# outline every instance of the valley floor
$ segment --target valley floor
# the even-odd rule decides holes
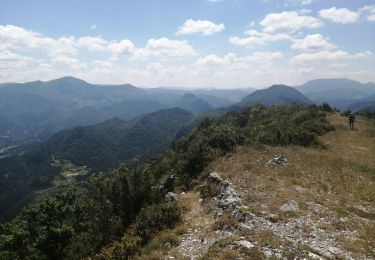
[[[204,181],[210,172],[217,172],[226,184],[221,183],[219,194],[212,198],[202,199],[198,191],[178,195],[179,202],[185,210],[183,223],[169,233],[175,236],[175,245],[170,245],[166,252],[159,252],[158,255],[173,259],[180,259],[184,256],[188,259],[249,259],[280,258],[291,259],[295,258],[320,259],[332,258],[347,259],[375,259],[375,123],[359,117],[355,131],[348,130],[346,119],[336,114],[328,116],[330,121],[337,130],[319,138],[325,147],[306,148],[300,147],[266,147],[262,149],[239,148],[235,153],[219,158],[208,166],[203,175]],[[283,155],[289,162],[285,165],[270,165],[266,163],[279,154]]]

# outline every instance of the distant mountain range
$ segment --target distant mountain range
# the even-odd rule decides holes
[[[241,90],[237,89],[232,92],[225,90],[183,90],[159,88],[153,89],[146,89],[138,88],[129,84],[117,85],[103,85],[91,84],[79,79],[71,77],[62,78],[45,82],[39,81],[24,83],[3,83],[0,87],[0,148],[21,144],[26,142],[41,141],[45,140],[53,134],[65,129],[96,124],[115,117],[125,120],[130,120],[144,114],[158,111],[162,109],[177,107],[193,112],[203,112],[218,107],[232,104],[239,101],[242,97],[253,91],[252,89]]]
[[[320,79],[309,81],[304,84],[299,86],[294,87],[307,97],[318,104],[325,102],[328,102],[332,106],[336,107],[340,109],[347,109],[352,104],[356,103],[362,99],[366,99],[375,94],[375,83],[368,83],[364,84],[357,81],[352,80],[343,78],[337,79]]]
[[[240,104],[243,106],[247,106],[254,105],[258,103],[266,105],[274,105],[291,104],[293,103],[303,105],[309,105],[314,103],[314,102],[305,97],[305,96],[294,88],[283,85],[274,85],[266,89],[258,90],[242,99]]]
[[[364,98],[357,101],[355,101],[350,105],[345,109],[350,110],[356,112],[367,112],[365,111],[371,112],[375,112],[375,95],[374,95],[367,98]]]

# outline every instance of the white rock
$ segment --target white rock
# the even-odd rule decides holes
[[[239,241],[234,242],[234,246],[235,244],[236,246],[248,249],[250,249],[256,246],[252,243],[246,240],[241,240]]]
[[[209,181],[218,182],[216,183],[221,183],[223,180],[219,175],[217,172],[213,172],[209,174],[208,179]]]
[[[285,213],[288,212],[297,212],[299,211],[299,207],[298,204],[293,201],[292,201],[289,203],[284,204],[279,207],[280,210]]]
[[[176,194],[172,192],[168,192],[165,197],[165,201],[170,202],[175,201],[177,200],[177,196]]]

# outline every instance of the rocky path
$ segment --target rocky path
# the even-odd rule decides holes
[[[189,206],[190,208],[184,216],[184,220],[185,224],[188,228],[186,233],[181,237],[181,242],[177,249],[179,253],[191,259],[196,259],[200,256],[206,252],[212,243],[209,234],[210,225],[214,219],[210,215],[206,213],[202,205],[199,193],[190,192],[180,196],[179,200],[190,204]]]

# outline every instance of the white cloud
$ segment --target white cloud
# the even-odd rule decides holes
[[[122,40],[117,42],[118,41],[112,42],[110,43],[107,48],[115,55],[119,55],[124,54],[124,53],[129,54],[133,52],[135,48],[134,44],[129,40],[125,39]]]
[[[311,3],[316,0],[285,0],[288,1],[284,3],[284,7],[288,6],[289,3],[297,5],[301,5],[302,6],[311,4]],[[261,0],[261,2],[269,2],[272,0]],[[275,1],[278,2],[278,0]]]
[[[265,43],[261,39],[254,37],[241,38],[239,37],[231,37],[229,40],[229,42],[235,45],[240,46],[252,47],[260,45],[264,45]]]
[[[282,53],[278,52],[255,52],[250,55],[246,56],[238,56],[234,53],[229,53],[221,57],[213,54],[197,59],[199,60],[195,63],[198,65],[230,65],[248,63],[267,63],[274,60],[281,59],[284,57]]]
[[[23,67],[27,65],[27,63],[30,59],[31,58],[25,57],[16,53],[14,53],[8,50],[3,50],[1,51],[0,52],[0,69],[11,69]]]
[[[308,14],[312,12],[312,10],[310,9],[302,9],[297,11],[299,12],[297,13],[304,15],[304,14]]]
[[[185,57],[192,56],[196,55],[196,51],[194,49],[189,43],[188,41],[171,40],[165,37],[158,39],[150,39],[147,43],[146,48],[141,48],[134,50],[132,58],[138,60],[142,60],[153,57],[164,58],[180,58]]]
[[[247,62],[266,63],[272,61],[280,59],[281,59],[285,56],[280,52],[256,52],[251,55],[239,58],[238,60],[240,61]]]
[[[234,62],[237,58],[236,54],[232,53],[230,53],[222,57],[212,54],[198,59],[198,60],[196,63],[199,65],[228,65]]]
[[[77,70],[86,68],[86,64],[80,63],[80,61],[78,59],[64,56],[57,56],[59,57],[54,57],[52,60],[53,63],[59,64],[63,64],[68,66],[72,69]]]
[[[79,47],[83,47],[86,48],[90,51],[98,51],[105,50],[108,43],[109,42],[105,40],[100,37],[84,36],[86,37],[81,37],[77,40],[77,44],[75,44]]]
[[[90,27],[90,30],[96,30],[97,29],[97,25],[96,24],[92,24]]]
[[[304,38],[295,40],[293,44],[289,48],[293,49],[306,52],[313,52],[317,51],[330,50],[336,48],[336,46],[330,43],[320,34],[315,34],[311,35],[308,35]]]
[[[327,9],[323,9],[319,11],[319,15],[323,18],[328,19],[337,23],[341,23],[343,24],[356,22],[359,17],[359,14],[346,8],[339,8],[334,7]]]
[[[371,22],[374,22],[375,20],[375,4],[373,5],[368,5],[364,6],[358,10],[360,14],[364,13],[366,15],[366,19]]]
[[[332,68],[341,68],[346,67],[349,65],[346,63],[332,63],[334,64],[330,64],[329,67]]]
[[[289,41],[293,39],[293,37],[288,34],[284,33],[271,34],[257,31],[255,30],[250,30],[245,32],[245,34],[249,35],[250,37],[241,38],[237,37],[232,37],[228,40],[233,44],[239,46],[252,47],[259,45],[263,45],[267,43],[268,42],[274,42],[278,41],[289,40]]]
[[[201,57],[188,41],[174,40],[169,38],[151,39],[142,45],[137,46],[128,39],[118,40],[105,39],[100,36],[64,37],[48,37],[40,33],[27,30],[21,27],[5,25],[0,27],[0,81],[14,81],[47,80],[67,75],[72,75],[91,82],[104,83],[120,83],[129,82],[136,85],[151,86],[212,86],[219,87],[242,86],[264,86],[276,83],[294,84],[304,80],[326,76],[345,76],[363,80],[375,80],[373,71],[361,70],[362,62],[351,62],[355,60],[374,58],[372,52],[363,52],[355,53],[340,51],[326,38],[318,34],[306,35],[304,30],[296,31],[285,25],[278,27],[272,32],[252,30],[246,31],[242,37],[231,37],[231,43],[244,46],[265,45],[270,42],[287,41],[297,50],[303,53],[291,58],[278,51],[263,52],[257,51],[241,56],[230,52],[224,55],[213,54]],[[360,14],[365,18],[370,15],[370,7],[365,7]],[[362,66],[373,65],[374,59],[364,61]],[[299,17],[308,12],[297,11]],[[302,28],[313,28],[312,24],[307,27],[304,22]],[[262,46],[262,50],[268,49]],[[297,27],[301,28],[300,22]],[[84,50],[93,51],[88,53]]]
[[[310,16],[301,15],[294,11],[290,11],[292,12],[271,13],[267,15],[261,22],[260,24],[265,32],[271,33],[280,31],[289,32],[295,32],[303,28],[316,28],[321,27],[323,23],[322,23],[320,19]]]
[[[293,63],[315,62],[321,62],[336,61],[340,60],[361,59],[373,57],[373,53],[369,51],[353,54],[343,51],[339,50],[337,51],[323,51],[315,53],[303,53],[293,57],[289,60]]]
[[[223,31],[225,28],[224,24],[216,24],[210,21],[204,20],[195,20],[189,19],[180,27],[177,33],[179,35],[185,35],[197,33],[201,33],[204,35],[212,35],[219,32]]]
[[[289,2],[291,2],[301,5],[307,5],[312,3],[314,1],[312,0],[289,0]]]
[[[61,37],[57,39],[50,38],[48,37],[44,37],[40,34],[32,31],[29,31],[21,27],[16,26],[12,25],[6,25],[4,26],[0,25],[0,39],[2,39],[11,45],[13,48],[25,50],[26,49],[32,49],[46,51],[50,56],[67,55],[74,55],[77,53],[77,49],[74,47],[75,39],[74,37]]]

